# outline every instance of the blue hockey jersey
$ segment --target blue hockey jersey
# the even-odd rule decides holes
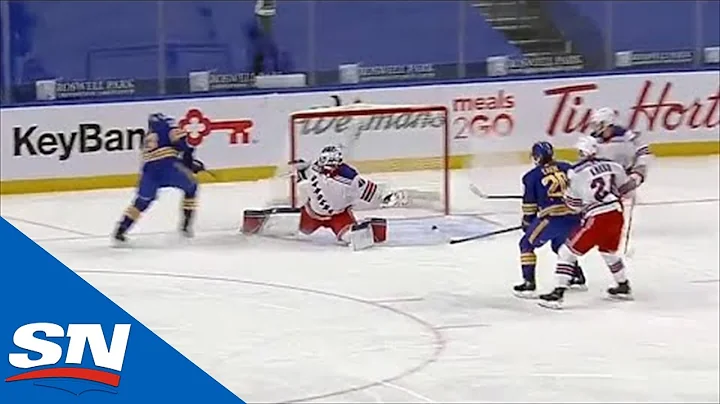
[[[523,222],[528,223],[537,217],[558,216],[574,215],[576,213],[569,209],[563,200],[564,192],[567,187],[568,181],[566,173],[570,168],[572,164],[565,162],[552,162],[534,167],[523,176],[522,180],[524,188],[522,204],[523,216]]]
[[[192,162],[193,156],[194,148],[187,143],[186,139],[187,133],[179,129],[173,119],[162,114],[157,113],[150,116],[148,122],[148,132],[145,137],[143,142],[142,159],[144,166],[159,166],[165,163],[177,161],[180,156],[185,163]]]

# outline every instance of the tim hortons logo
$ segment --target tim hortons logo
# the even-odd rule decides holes
[[[627,123],[628,128],[632,130],[651,131],[660,130],[672,132],[682,127],[689,129],[713,129],[719,126],[719,110],[720,88],[709,96],[699,97],[687,102],[673,100],[672,92],[674,84],[668,81],[661,85],[657,85],[653,80],[645,80],[633,105],[629,109],[629,119]],[[592,107],[586,106],[584,97],[593,92],[598,91],[599,87],[594,83],[588,83],[550,88],[544,91],[545,96],[554,97],[556,101],[549,121],[546,127],[546,135],[553,136],[560,134],[570,134],[576,132],[586,132],[589,126],[589,122],[592,111]]]
[[[13,336],[13,341],[16,347],[23,352],[11,352],[8,357],[10,365],[22,371],[16,375],[6,378],[4,382],[15,382],[33,380],[36,385],[54,387],[40,382],[46,383],[51,379],[66,379],[82,380],[116,388],[120,382],[120,375],[125,357],[131,324],[115,324],[109,348],[100,324],[69,324],[66,332],[62,326],[52,323],[33,323],[18,327]],[[85,386],[71,385],[59,389],[68,391],[81,390],[78,394],[88,390],[98,390],[95,386]],[[86,345],[89,346],[94,367],[84,366],[83,361]],[[66,345],[64,364],[58,365],[63,358],[63,346],[50,340],[51,338]],[[44,337],[35,336],[44,333]]]
[[[232,145],[251,143],[250,132],[253,126],[253,121],[249,119],[227,120],[212,120],[203,114],[201,110],[195,108],[189,110],[179,122],[178,127],[188,133],[187,140],[190,145],[196,147],[203,143],[204,138],[215,132],[227,132],[229,137],[229,143]],[[256,143],[253,139],[252,143]]]

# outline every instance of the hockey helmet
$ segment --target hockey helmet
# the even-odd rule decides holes
[[[581,157],[585,158],[586,157],[590,157],[596,155],[598,150],[598,144],[597,140],[593,137],[589,136],[581,136],[578,140],[576,147],[579,152]]]
[[[531,149],[531,157],[533,161],[536,165],[540,165],[545,164],[553,160],[554,156],[554,149],[551,143],[544,141],[541,141],[534,143]]]
[[[178,127],[174,119],[162,113],[154,113],[149,116],[148,121],[148,128],[150,132],[159,133],[163,131],[168,131],[173,128]]]
[[[610,126],[615,125],[615,120],[616,114],[614,110],[610,108],[605,107],[595,110],[592,114],[590,120],[590,127],[593,132],[600,132]]]

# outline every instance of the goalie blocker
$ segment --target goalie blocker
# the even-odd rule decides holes
[[[320,228],[327,228],[331,229],[339,241],[347,244],[357,251],[368,248],[376,244],[386,241],[387,233],[387,220],[382,218],[371,218],[357,222],[349,209],[337,215],[321,217],[311,213],[305,208],[278,207],[269,209],[257,210],[248,210],[244,211],[242,233],[247,235],[254,234],[279,237],[292,237],[300,233],[311,234]]]

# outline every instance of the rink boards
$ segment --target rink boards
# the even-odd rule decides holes
[[[619,123],[643,134],[657,156],[707,155],[720,153],[719,77],[716,71],[696,72],[555,78],[530,80],[305,92],[226,97],[12,108],[0,109],[0,193],[7,194],[124,187],[135,185],[148,113],[161,112],[176,117],[197,147],[197,155],[215,173],[217,178],[201,175],[201,181],[244,181],[271,177],[289,156],[289,116],[295,111],[333,105],[335,95],[346,104],[358,100],[370,104],[397,105],[436,105],[448,108],[447,141],[444,136],[444,121],[425,113],[401,113],[377,118],[377,125],[363,129],[355,148],[353,159],[365,172],[406,171],[443,167],[445,141],[449,149],[449,167],[467,169],[471,156],[481,153],[495,161],[515,162],[526,158],[528,148],[537,140],[551,140],[563,158],[571,158],[570,148],[579,134],[587,132],[590,109],[605,106],[615,107],[619,115]],[[325,144],[337,142],[359,127],[355,122],[314,119],[296,126],[299,156],[311,157]]]

